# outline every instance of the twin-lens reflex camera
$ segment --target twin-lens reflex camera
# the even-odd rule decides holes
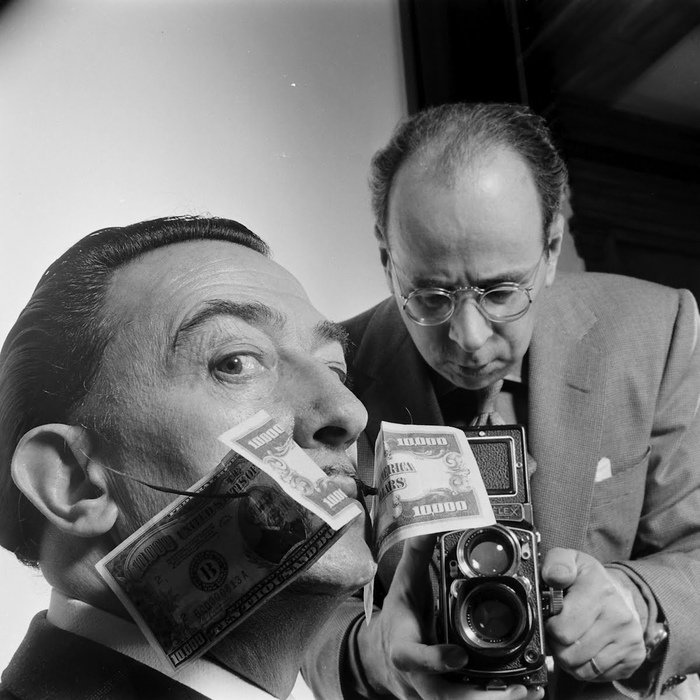
[[[439,641],[463,646],[469,653],[469,666],[450,675],[455,679],[490,689],[502,688],[514,683],[532,686],[546,684],[547,678],[543,620],[561,610],[563,595],[561,591],[546,589],[540,578],[539,534],[534,527],[524,428],[519,425],[472,428],[465,430],[488,493],[497,523],[491,526],[448,532],[439,537],[437,544],[440,563],[438,613],[437,625]]]

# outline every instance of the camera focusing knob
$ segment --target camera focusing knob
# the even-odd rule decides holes
[[[563,608],[564,592],[560,589],[550,588],[542,592],[543,613],[544,617],[550,617],[559,614]]]

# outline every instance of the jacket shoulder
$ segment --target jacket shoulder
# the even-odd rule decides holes
[[[352,347],[356,348],[360,345],[365,334],[373,319],[388,314],[392,312],[395,305],[393,298],[388,298],[374,306],[346,320],[342,321],[340,325],[347,331]]]
[[[548,314],[555,315],[574,313],[580,316],[583,311],[589,311],[594,315],[599,325],[614,335],[620,332],[647,333],[651,336],[666,336],[674,331],[677,322],[683,323],[697,315],[697,305],[691,292],[647,281],[615,274],[585,272],[559,275],[548,294]]]
[[[617,274],[593,272],[583,272],[579,273],[558,273],[553,289],[571,294],[582,295],[585,299],[612,302],[614,306],[629,305],[633,308],[638,307],[642,301],[655,306],[671,303],[675,304],[680,294],[684,293],[691,294],[686,290],[680,290],[668,286],[645,280]]]

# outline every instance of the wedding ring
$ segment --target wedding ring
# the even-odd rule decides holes
[[[603,671],[599,668],[594,659],[595,658],[591,658],[589,661],[590,665],[594,672],[596,677],[602,675]]]

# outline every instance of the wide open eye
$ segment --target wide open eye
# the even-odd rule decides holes
[[[255,356],[248,354],[231,354],[216,362],[213,366],[213,371],[220,375],[245,377],[259,374],[266,369],[262,364]]]

